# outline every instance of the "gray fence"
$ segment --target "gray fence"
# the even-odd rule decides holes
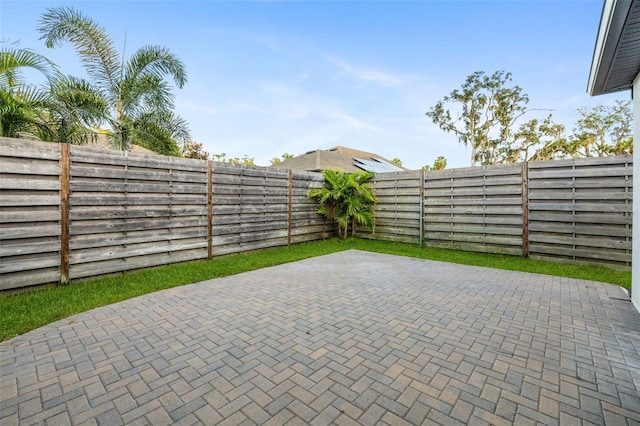
[[[141,268],[326,238],[334,229],[315,213],[316,204],[305,196],[308,189],[322,186],[323,179],[320,173],[292,172],[262,167],[235,166],[208,161],[117,152],[101,152],[91,148],[0,138],[0,289],[4,290]]]
[[[409,243],[420,243],[421,227],[421,182],[423,171],[408,171],[406,172],[394,172],[377,174],[372,185],[377,199],[375,207],[375,228],[373,233],[366,229],[358,229],[358,235],[363,238],[386,240]]]
[[[579,262],[598,263],[631,267],[632,207],[632,156],[571,160],[563,160],[528,163],[528,250],[531,257],[554,260],[560,258]]]
[[[626,268],[631,267],[632,183],[632,156],[560,160],[433,171],[377,174],[373,186],[378,200],[375,232],[360,231],[363,237],[474,251],[529,256],[533,258],[582,263],[598,263]]]
[[[0,138],[0,290],[73,279],[321,239],[333,235],[335,228],[316,214],[317,204],[306,197],[309,189],[323,186],[322,174],[232,165],[208,161],[117,152],[102,152],[89,148]],[[378,201],[375,208],[376,222],[375,232],[360,230],[361,237],[475,251],[531,256],[535,258],[631,267],[632,185],[632,157],[607,157],[431,171],[414,171],[377,174],[373,184]]]
[[[432,246],[517,255],[523,253],[523,184],[521,163],[501,166],[464,168],[438,171],[425,173],[424,182],[424,241]]]
[[[61,194],[61,180],[60,167],[62,146],[53,144],[25,143],[21,140],[0,139],[0,288],[5,289],[59,281],[61,276]]]

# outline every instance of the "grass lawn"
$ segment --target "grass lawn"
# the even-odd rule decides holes
[[[355,249],[464,264],[598,281],[615,284],[630,290],[631,282],[631,272],[614,270],[599,266],[577,265],[568,265],[511,256],[475,253],[434,248],[423,248],[413,245],[388,242],[353,239],[342,241],[332,239],[261,251],[220,257],[207,261],[197,261],[171,265],[114,275],[68,285],[0,297],[0,341],[4,341],[51,322],[88,310],[159,290],[299,260],[349,249]]]

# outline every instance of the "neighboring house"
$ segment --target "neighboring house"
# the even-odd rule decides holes
[[[634,0],[605,0],[601,17],[588,84],[588,93],[593,96],[622,91],[631,90],[634,112],[634,142],[640,141],[640,36],[640,1]],[[633,159],[636,166],[633,176],[633,207],[632,266],[632,301],[637,310],[640,311],[640,172],[636,172],[640,163],[640,149],[634,149]]]
[[[320,172],[326,169],[340,170],[348,172],[354,172],[360,170],[364,170],[374,172],[387,172],[406,171],[407,169],[393,163],[389,160],[376,154],[344,147],[339,146],[326,150],[320,150],[310,151],[302,155],[283,161],[272,166],[277,168]]]

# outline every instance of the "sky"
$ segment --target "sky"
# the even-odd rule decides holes
[[[226,153],[227,157],[251,157],[260,165],[267,165],[273,157],[341,146],[373,152],[390,159],[399,158],[408,169],[419,169],[441,155],[446,156],[448,168],[470,166],[470,150],[432,123],[425,113],[475,71],[493,72],[501,69],[513,74],[512,85],[518,85],[529,95],[531,112],[523,119],[543,118],[550,113],[571,132],[578,117],[577,108],[630,99],[630,91],[591,98],[586,90],[603,0],[561,1],[337,1],[175,1],[62,1],[0,0],[0,41],[19,44],[20,48],[32,48],[57,63],[65,74],[86,76],[70,44],[47,50],[37,31],[39,17],[49,7],[72,6],[95,20],[110,34],[118,50],[128,56],[138,48],[151,43],[166,46],[185,63],[189,79],[184,88],[175,90],[177,113],[188,122],[194,141],[201,142],[210,154]]]

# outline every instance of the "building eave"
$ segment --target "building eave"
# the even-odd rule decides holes
[[[620,47],[624,39],[624,34],[632,9],[637,0],[605,0],[603,8],[589,76],[587,92],[593,96],[621,91],[630,89],[637,74],[637,70],[640,66],[640,60],[637,56],[637,51],[629,51],[621,52]],[[633,71],[629,71],[629,61],[633,62]],[[634,48],[637,43],[632,41]]]

